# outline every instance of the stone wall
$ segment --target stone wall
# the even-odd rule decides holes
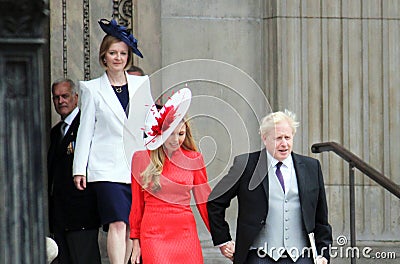
[[[312,154],[310,148],[313,143],[335,141],[356,154],[399,185],[400,181],[399,171],[400,125],[400,45],[400,0],[344,0],[340,1],[322,0],[220,0],[216,1],[150,0],[133,0],[131,26],[139,42],[139,46],[145,57],[134,61],[151,75],[154,97],[188,83],[196,97],[191,112],[199,139],[213,139],[202,143],[206,155],[210,156],[208,171],[212,184],[229,169],[233,155],[261,147],[256,129],[259,118],[271,110],[289,109],[296,112],[301,124],[295,139],[295,151],[318,158],[322,162],[334,235],[349,235],[348,165],[334,154]],[[89,21],[90,39],[90,78],[96,77],[102,72],[97,61],[98,46],[103,35],[97,24],[98,18],[111,18],[117,1],[97,1],[87,6],[84,1],[69,0],[65,9],[61,3],[51,2],[51,80],[66,74],[74,80],[85,79],[85,33],[82,29],[85,21]],[[376,243],[399,242],[400,232],[399,200],[356,171],[356,215],[357,237],[362,243]],[[219,251],[211,246],[210,237],[203,225],[199,223],[199,231],[207,259],[218,259]],[[235,205],[229,210],[228,217],[234,233],[236,213]],[[200,117],[206,109],[214,117],[210,119]],[[216,120],[215,125],[210,130],[210,123]],[[209,95],[207,101],[200,100]],[[53,123],[57,120],[53,112]],[[222,100],[219,105],[215,98]],[[233,139],[225,144],[227,138]]]
[[[310,146],[316,142],[336,141],[357,155],[398,184],[400,180],[398,173],[399,166],[399,155],[394,152],[399,147],[400,141],[396,139],[400,131],[399,119],[400,79],[397,73],[400,66],[398,42],[399,41],[400,1],[270,1],[276,4],[274,12],[265,17],[266,27],[277,34],[265,34],[266,42],[273,42],[277,46],[271,46],[267,53],[272,54],[278,52],[269,65],[277,68],[266,82],[265,87],[275,87],[273,101],[274,108],[279,109],[287,107],[299,114],[302,125],[297,136],[296,150],[305,154],[310,153]],[[382,241],[391,240],[398,241],[400,231],[399,218],[399,200],[359,173],[356,173],[356,222],[358,239],[365,241]],[[331,220],[335,236],[349,233],[348,186],[348,166],[333,154],[314,155],[322,161],[327,186]]]

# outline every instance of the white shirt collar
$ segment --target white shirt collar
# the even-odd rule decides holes
[[[79,109],[77,106],[63,121],[69,125],[67,126],[70,126],[75,118],[79,111]]]
[[[271,167],[275,167],[276,165],[279,161],[272,156],[268,151],[269,150],[266,150],[267,154],[268,161],[268,165],[271,165]],[[289,168],[293,165],[293,161],[291,156],[290,154],[287,158],[282,161],[283,165],[284,165]]]

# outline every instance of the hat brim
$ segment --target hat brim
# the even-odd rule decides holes
[[[143,58],[142,54],[137,47],[137,41],[132,34],[131,34],[127,31],[125,27],[118,25],[115,20],[109,21],[105,19],[102,19],[98,21],[98,22],[103,31],[108,35],[114,36],[115,37],[119,39],[125,43],[131,48],[133,53],[134,53],[140,57]]]
[[[168,138],[180,123],[186,114],[190,106],[191,100],[191,91],[187,88],[183,88],[170,97],[168,100],[158,113],[163,113],[166,107],[173,106],[175,107],[174,120],[170,123],[168,128],[161,133],[160,135],[152,136],[148,134],[152,126],[157,124],[153,113],[155,107],[150,111],[146,119],[146,125],[145,132],[149,136],[145,138],[145,145],[148,150],[154,150],[160,147]]]

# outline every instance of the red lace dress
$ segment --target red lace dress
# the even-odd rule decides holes
[[[197,232],[196,223],[190,204],[192,191],[196,205],[205,224],[209,230],[209,226],[206,202],[211,190],[207,180],[207,176],[202,155],[200,153],[181,149],[173,154],[171,158],[166,158],[160,178],[161,189],[155,193],[143,189],[140,184],[141,180],[140,174],[145,170],[150,161],[149,151],[137,151],[132,158],[132,205],[130,213],[130,238],[139,238],[143,263],[148,264],[154,263],[159,264],[180,263],[203,264],[203,259],[201,247]]]

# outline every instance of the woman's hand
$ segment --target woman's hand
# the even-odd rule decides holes
[[[83,175],[74,175],[74,179],[73,177],[74,183],[75,185],[78,190],[84,190],[86,187],[86,177]]]
[[[139,239],[133,239],[133,248],[131,258],[131,263],[140,263],[141,252]]]

